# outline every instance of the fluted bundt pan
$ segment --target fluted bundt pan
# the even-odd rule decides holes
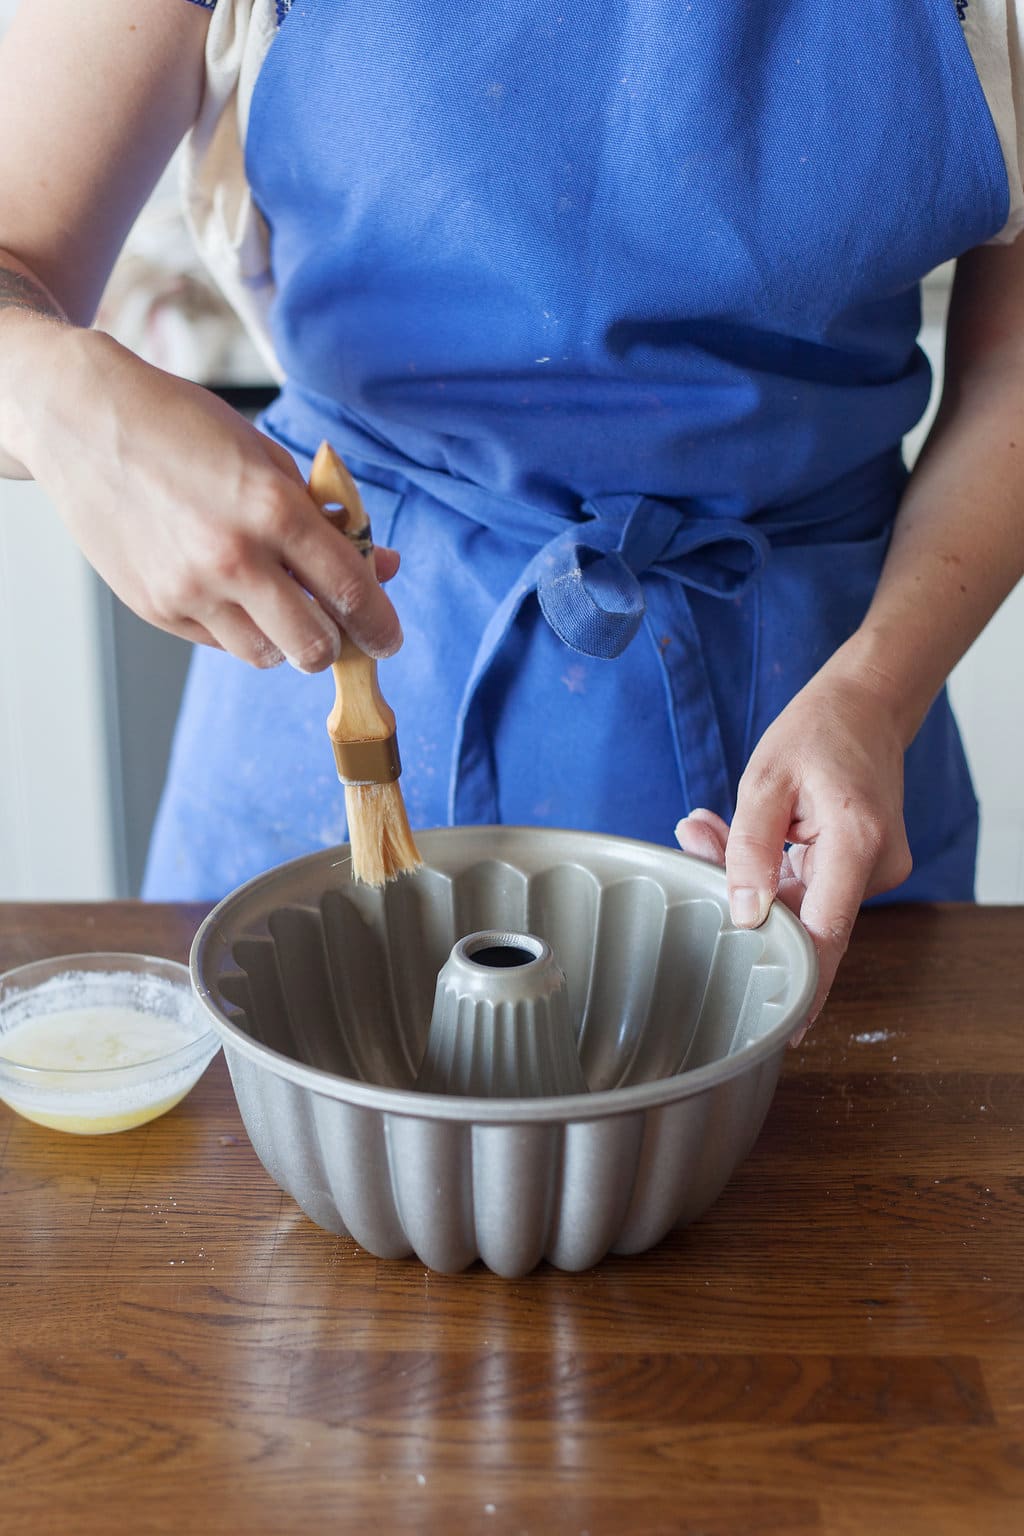
[[[424,869],[378,890],[351,883],[347,847],[332,849],[284,865],[242,886],[213,910],[196,935],[191,960],[193,984],[220,1034],[245,1127],[268,1172],[316,1223],[388,1259],[414,1254],[436,1271],[457,1272],[479,1258],[501,1276],[521,1276],[543,1259],[569,1271],[588,1268],[609,1251],[638,1254],[709,1207],[750,1149],[768,1111],[788,1037],[805,1018],[817,976],[813,948],[799,923],[779,904],[755,933],[731,927],[723,872],[671,849],[598,834],[485,826],[420,833]],[[564,997],[585,1091],[495,1098],[512,1077],[456,1076],[466,1048],[442,1041],[440,973],[460,940],[489,931],[527,945],[529,964],[549,952],[565,975]],[[579,1078],[562,1052],[559,1083]],[[511,962],[490,960],[496,977]]]

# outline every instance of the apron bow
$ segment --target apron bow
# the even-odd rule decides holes
[[[769,545],[761,531],[732,519],[686,514],[685,505],[637,495],[610,495],[590,499],[582,506],[586,521],[571,524],[544,547],[536,563],[536,590],[541,613],[560,640],[575,651],[608,660],[620,655],[634,638],[647,611],[640,576],[649,570],[698,590],[721,597],[736,597],[760,574]]]
[[[403,493],[375,482],[380,471],[417,486],[480,525],[521,541],[529,553],[517,579],[497,606],[478,643],[456,715],[447,810],[451,824],[500,821],[497,776],[484,710],[486,683],[527,600],[535,593],[544,619],[563,643],[579,653],[610,660],[620,656],[647,621],[661,674],[680,785],[680,808],[707,805],[729,819],[733,806],[728,767],[700,633],[687,589],[728,600],[739,597],[758,579],[774,541],[813,540],[817,527],[834,527],[902,489],[906,475],[898,451],[864,463],[836,481],[760,518],[771,535],[749,522],[709,514],[700,500],[670,501],[634,493],[604,493],[584,500],[575,516],[517,500],[416,461],[379,438],[337,404],[289,382],[265,419],[276,439],[309,458],[308,444],[326,435],[344,453],[356,478],[391,512]],[[655,636],[671,632],[680,643],[665,649]],[[683,589],[669,602],[666,581]],[[639,577],[655,576],[644,593]]]

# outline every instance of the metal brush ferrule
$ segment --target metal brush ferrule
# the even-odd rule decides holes
[[[370,524],[368,520],[360,532],[349,532],[347,529],[343,530],[345,536],[360,555],[365,559],[371,557],[374,552],[374,543]]]
[[[401,775],[401,764],[396,735],[392,735],[382,739],[348,742],[331,739],[339,778],[344,784],[357,785],[394,783]]]

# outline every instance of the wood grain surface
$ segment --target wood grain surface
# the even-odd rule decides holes
[[[865,914],[825,1016],[788,1061],[760,1142],[713,1210],[645,1256],[609,1260],[582,1276],[542,1269],[523,1281],[501,1281],[480,1268],[449,1279],[411,1262],[381,1262],[314,1227],[261,1169],[243,1130],[221,1056],[182,1105],[150,1125],[111,1137],[79,1138],[34,1127],[0,1105],[0,1534],[265,1536],[350,1530],[623,1536],[1020,1536],[1024,1522],[1024,909],[899,908]],[[134,904],[0,906],[0,970],[49,954],[116,947],[184,958],[202,909]]]

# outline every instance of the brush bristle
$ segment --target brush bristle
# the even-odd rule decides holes
[[[355,880],[373,886],[380,886],[400,875],[420,867],[422,863],[408,820],[406,809],[398,781],[385,784],[345,785],[345,800],[352,857],[352,875]]]

